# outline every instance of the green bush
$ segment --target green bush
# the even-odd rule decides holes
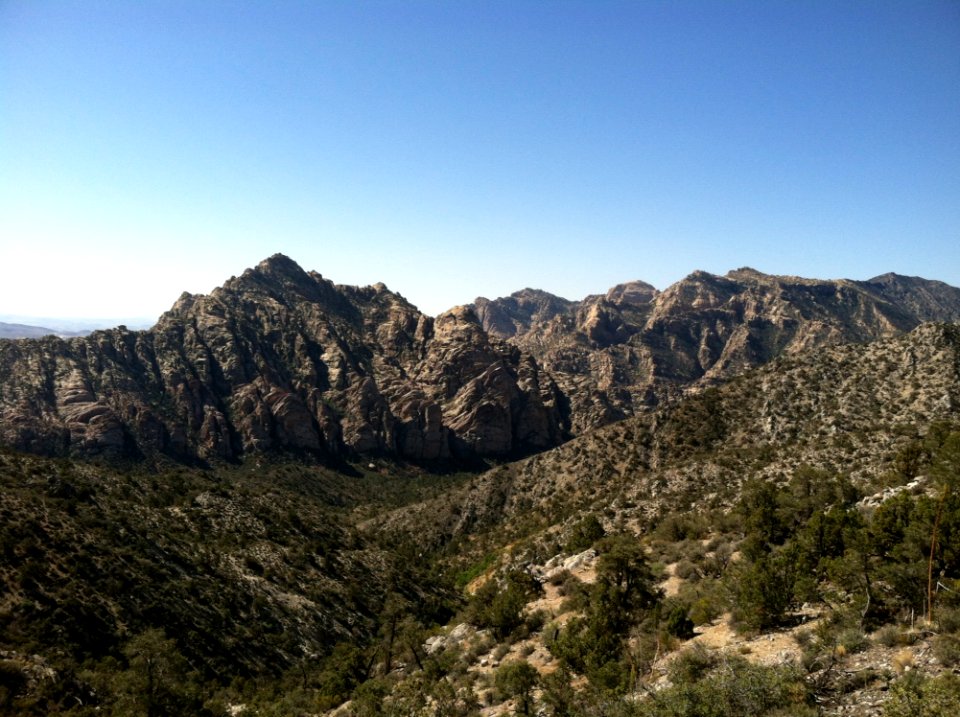
[[[797,560],[793,551],[779,550],[769,555],[761,553],[752,562],[746,562],[733,572],[729,583],[734,597],[733,616],[735,623],[749,630],[764,630],[779,625],[787,610],[794,602],[793,591],[798,572]]]
[[[894,624],[888,624],[879,629],[873,636],[873,640],[878,644],[888,647],[902,646],[912,644],[915,640],[915,635],[904,630],[901,626]]]
[[[670,664],[669,677],[673,684],[692,683],[697,681],[717,665],[719,660],[718,656],[708,651],[703,645],[696,643],[691,647],[680,652]]]
[[[960,637],[952,634],[943,634],[933,637],[932,652],[942,666],[950,668],[960,665]]]
[[[946,674],[936,678],[925,678],[914,672],[908,672],[891,686],[889,698],[885,704],[883,713],[884,717],[941,717],[945,715],[956,714],[960,709],[960,678],[950,674]]]
[[[664,626],[669,634],[681,639],[688,639],[694,637],[694,622],[690,619],[687,605],[679,603],[673,603],[667,611]]]
[[[605,535],[605,530],[596,515],[592,514],[588,514],[575,525],[563,549],[569,553],[578,553],[586,550],[592,547],[594,543]]]
[[[770,667],[751,664],[741,658],[730,657],[719,659],[714,663],[711,657],[691,650],[672,674],[673,686],[660,691],[638,706],[637,714],[641,717],[729,717],[736,715],[759,717],[788,714],[792,717],[813,717],[818,713],[812,703],[812,696],[800,672],[793,667]]]
[[[495,685],[498,692],[503,698],[514,698],[517,713],[524,715],[530,715],[534,706],[533,689],[537,686],[539,675],[536,669],[523,659],[504,664],[497,671],[495,675]]]
[[[507,575],[502,584],[492,578],[479,588],[470,601],[467,610],[467,620],[479,628],[489,628],[498,640],[505,639],[524,623],[523,611],[527,603],[538,595],[542,588],[531,576],[518,570]]]
[[[691,560],[683,559],[677,563],[674,574],[680,579],[693,581],[700,578],[700,574],[696,565]]]
[[[582,581],[574,575],[569,573],[558,591],[560,595],[565,597],[562,606],[562,611],[582,611],[588,607],[590,596],[590,586]]]

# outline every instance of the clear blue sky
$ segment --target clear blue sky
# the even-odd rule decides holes
[[[888,270],[960,284],[960,2],[800,1],[407,1],[0,0],[0,312],[51,316],[158,316],[185,290],[204,293],[277,251],[339,283],[366,285],[382,281],[432,315],[482,294],[492,298],[531,285],[574,299],[636,277],[663,288],[697,268],[720,273],[746,264],[770,273],[865,279]]]

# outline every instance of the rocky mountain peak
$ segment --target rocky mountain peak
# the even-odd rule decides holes
[[[276,253],[271,256],[258,263],[254,269],[248,271],[257,272],[267,276],[273,276],[278,277],[283,276],[301,280],[306,277],[306,272],[291,258],[281,253]]]
[[[308,293],[318,285],[327,285],[332,287],[332,283],[325,280],[317,272],[309,273],[303,269],[293,260],[282,254],[278,253],[258,263],[256,267],[245,271],[241,278],[250,280],[277,289],[292,289],[302,293],[305,289]]]
[[[757,282],[760,281],[768,281],[778,278],[750,267],[741,267],[726,273],[725,277],[737,281]]]
[[[892,272],[888,272],[867,280],[867,283],[888,285],[895,284],[909,284],[922,283],[928,281],[918,277],[911,277],[902,275]]]
[[[558,316],[567,314],[578,304],[538,289],[525,288],[510,295],[492,301],[483,297],[478,297],[473,305],[485,331],[500,338],[514,337],[529,330],[532,325],[546,323]]]
[[[606,300],[612,303],[640,305],[646,304],[653,300],[659,292],[654,286],[642,281],[636,280],[616,285],[608,290],[605,296]]]
[[[426,461],[488,455],[508,455],[558,444],[565,435],[565,418],[557,389],[531,358],[511,346],[491,343],[472,307],[457,307],[433,321],[383,284],[365,287],[338,286],[314,272],[306,272],[290,258],[278,253],[206,295],[183,295],[152,330],[136,333],[111,330],[68,342],[0,342],[0,444],[50,454],[141,456],[164,454],[187,460],[235,460],[250,453],[278,450],[333,456],[379,453]]]
[[[435,320],[438,323],[447,323],[452,322],[458,324],[467,324],[478,325],[480,321],[473,307],[469,305],[459,305],[451,308],[437,316]]]

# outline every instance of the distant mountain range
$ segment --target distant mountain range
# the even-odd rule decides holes
[[[553,447],[582,432],[653,408],[698,387],[723,381],[779,356],[821,346],[865,342],[904,334],[924,322],[960,320],[960,290],[939,282],[888,274],[868,281],[827,281],[771,276],[743,268],[721,277],[698,271],[661,292],[639,281],[575,302],[530,289],[493,301],[481,299],[430,318],[381,284],[362,288],[336,285],[279,253],[206,295],[183,295],[152,329],[137,332],[120,327],[69,339],[52,337],[0,343],[0,444],[46,454],[146,457],[163,454],[185,461],[235,460],[249,454],[276,451],[306,452],[322,457],[380,454],[416,461],[454,461],[485,457],[516,457]]]
[[[88,335],[91,331],[64,331],[38,326],[15,323],[0,322],[0,338],[10,339],[31,338],[39,338],[50,335],[64,337]]]
[[[0,338],[18,339],[23,338],[39,338],[49,335],[64,337],[86,336],[94,330],[124,325],[133,328],[148,328],[153,322],[143,318],[121,319],[74,319],[29,317],[20,315],[0,314]]]

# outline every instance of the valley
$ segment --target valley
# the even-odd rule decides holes
[[[960,702],[960,327],[960,289],[890,274],[864,282],[772,277],[744,268],[721,277],[699,272],[662,291],[636,281],[575,302],[530,289],[428,317],[386,286],[342,287],[278,254],[205,296],[183,295],[151,330],[100,330],[86,337],[0,341],[0,714],[431,715],[933,715]]]

